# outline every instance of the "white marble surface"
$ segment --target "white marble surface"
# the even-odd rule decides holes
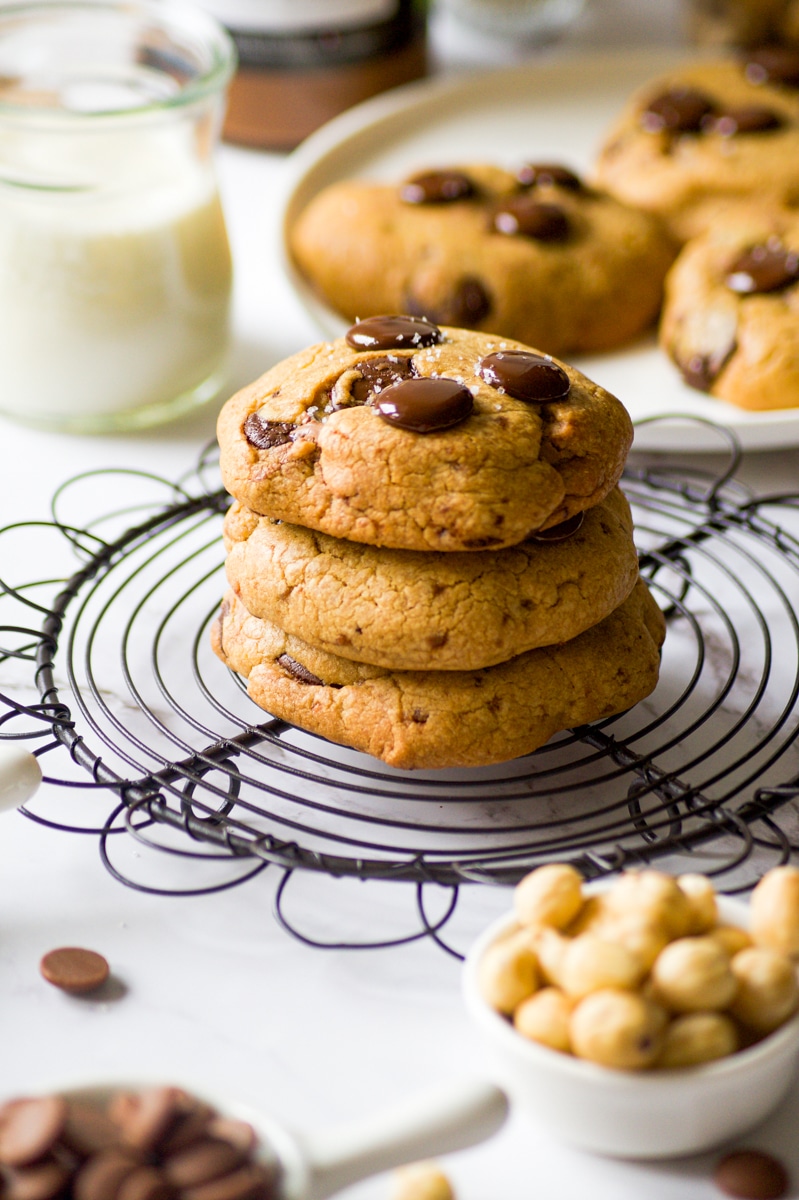
[[[284,933],[271,916],[277,873],[269,870],[242,887],[207,897],[165,898],[129,890],[113,880],[100,863],[95,839],[55,832],[13,813],[0,815],[0,1094],[11,1095],[75,1078],[159,1078],[218,1088],[303,1130],[366,1114],[429,1083],[484,1069],[459,1001],[459,964],[427,941],[383,951],[319,951],[304,947]],[[527,1200],[532,1195],[570,1200],[660,1200],[716,1196],[709,1174],[715,1155],[673,1163],[635,1164],[593,1158],[554,1143],[521,1115],[514,1115],[504,1131],[489,1143],[445,1160],[461,1200]],[[274,249],[284,163],[279,156],[224,147],[219,157],[236,268],[235,348],[231,386],[245,381],[314,338],[317,334],[280,273]],[[0,522],[48,519],[50,496],[63,480],[79,471],[116,466],[152,471],[171,479],[192,467],[201,446],[213,435],[213,409],[145,436],[78,438],[0,420]],[[401,928],[413,902],[408,886],[308,878],[298,881],[291,910],[321,933],[373,934],[375,924]],[[570,41],[576,46],[680,40],[675,10],[667,4],[597,1]],[[62,943],[89,946],[107,955],[117,984],[97,999],[71,999],[42,982],[37,966],[42,953]],[[798,1085],[781,1109],[750,1140],[781,1153],[799,1182]],[[758,490],[797,488],[799,452],[790,448],[747,458],[740,474]],[[47,575],[32,538],[16,540],[13,559],[0,562],[0,576],[12,584]],[[489,890],[472,897],[457,930],[464,943],[507,904],[507,894]],[[360,1185],[351,1195],[380,1200],[390,1193],[384,1176]],[[0,663],[0,691],[18,686],[19,667]],[[125,479],[119,478],[119,501],[125,501]],[[136,859],[133,843],[122,852]]]

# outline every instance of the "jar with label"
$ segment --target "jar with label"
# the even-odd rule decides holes
[[[426,49],[425,0],[201,0],[201,4],[225,24],[234,39],[240,64],[232,84],[224,130],[225,138],[236,143],[288,151],[330,118],[374,94],[425,75],[427,67]]]
[[[225,30],[206,13],[166,0],[62,0],[59,4],[25,3],[0,8],[0,412],[53,429],[94,432],[136,429],[170,418],[216,395],[224,381],[229,337],[231,259],[212,155],[219,135],[226,88],[235,66],[235,50]]]

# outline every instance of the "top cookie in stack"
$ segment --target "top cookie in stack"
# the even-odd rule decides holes
[[[213,634],[215,651],[247,679],[252,698],[275,715],[401,767],[477,766],[531,752],[557,731],[627,708],[654,688],[664,620],[639,579],[629,509],[616,487],[633,434],[628,415],[616,399],[573,369],[516,343],[400,315],[360,321],[342,338],[291,357],[226,403],[218,423],[223,481],[236,500],[225,522],[230,591]]]

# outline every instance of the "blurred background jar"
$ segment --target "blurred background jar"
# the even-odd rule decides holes
[[[231,259],[212,158],[222,119],[226,88],[235,66],[235,50],[225,31],[204,12],[165,0],[60,0],[56,3],[0,3],[0,412],[51,428],[85,433],[134,429],[165,420],[213,397],[224,381],[229,334]]]
[[[424,76],[427,69],[425,0],[200,0],[204,7],[226,25],[236,45],[240,64],[231,88],[223,136],[232,142],[279,150],[290,150],[325,122],[355,104],[385,90]]]
[[[720,47],[750,47],[767,43],[781,44],[799,48],[799,0],[685,0],[685,11],[688,37],[699,45]]]

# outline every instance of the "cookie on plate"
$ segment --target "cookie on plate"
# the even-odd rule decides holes
[[[744,409],[765,410],[799,407],[799,212],[766,216],[756,211],[724,223],[685,246],[669,277],[660,335],[661,344],[691,386]]]
[[[568,641],[604,618],[628,596],[639,575],[629,504],[617,488],[604,501],[567,522],[514,547],[498,551],[442,553],[395,550],[359,544],[260,516],[234,503],[224,523],[227,580],[247,610],[318,648],[349,659],[399,670],[469,670],[494,665],[535,647]]]
[[[520,340],[554,354],[605,351],[627,343],[654,322],[659,309],[663,277],[676,251],[660,222],[601,191],[587,188],[575,173],[560,165],[526,164],[516,174],[495,167],[475,166],[424,172],[396,185],[356,180],[341,181],[320,191],[294,221],[288,234],[292,256],[301,274],[335,311],[351,321],[370,312],[409,312],[443,324],[487,331]]]
[[[376,756],[392,766],[407,769],[481,766],[529,754],[557,732],[626,710],[649,694],[656,685],[665,626],[663,615],[643,582],[639,581],[630,596],[602,622],[565,644],[530,651],[501,664],[476,671],[393,671],[354,662],[312,647],[270,623],[250,615],[232,591],[228,593],[212,631],[212,648],[233,671],[246,677],[249,696],[272,715],[332,741]]]
[[[437,326],[420,318],[391,316],[366,319],[351,328],[345,337],[315,345],[280,363],[224,404],[218,420],[222,480],[233,497],[256,513],[354,541],[403,549],[451,551],[497,549],[518,543],[534,531],[556,525],[601,501],[617,484],[632,440],[632,425],[626,410],[615,397],[574,369],[518,343],[470,331]]]
[[[742,59],[685,65],[643,87],[633,95],[604,140],[596,164],[594,179],[624,201],[661,216],[681,243],[711,228],[721,212],[749,205],[754,198],[761,204],[786,205],[799,204],[799,51],[764,48],[748,52]]]

